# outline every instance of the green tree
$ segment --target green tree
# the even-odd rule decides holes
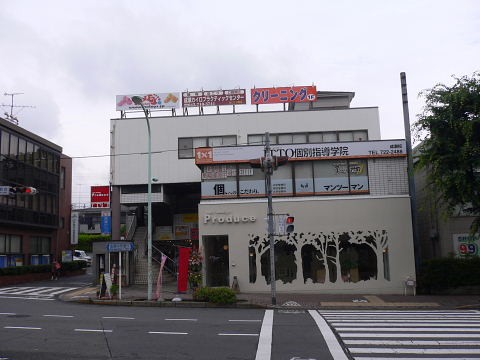
[[[471,227],[471,232],[475,233],[480,228],[480,73],[476,72],[471,77],[465,76],[458,78],[454,76],[454,84],[450,86],[443,84],[438,84],[420,94],[425,100],[425,106],[414,125],[416,140],[422,141],[419,147],[417,167],[426,170],[428,183],[439,196],[438,200],[443,204],[450,215],[460,208],[463,212],[474,217]]]

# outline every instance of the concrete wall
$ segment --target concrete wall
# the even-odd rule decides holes
[[[198,182],[200,178],[200,171],[196,166],[193,159],[178,159],[178,137],[192,137],[230,135],[237,135],[237,144],[247,144],[248,134],[275,133],[363,130],[368,130],[369,140],[380,140],[380,132],[378,108],[352,108],[340,110],[332,110],[244,113],[196,116],[154,117],[150,119],[152,146],[152,177],[158,178],[158,183],[169,183]],[[135,154],[126,156],[114,156],[111,161],[112,185],[146,184],[147,157],[147,128],[145,118],[111,119],[111,155],[122,154]]]
[[[276,282],[277,292],[346,293],[399,294],[403,293],[405,277],[415,275],[410,207],[408,196],[377,197],[354,196],[349,197],[337,197],[290,199],[274,199],[274,213],[288,213],[295,216],[295,241],[287,240],[294,243],[298,240],[296,252],[301,250],[301,246],[310,238],[324,234],[329,236],[333,239],[340,234],[347,232],[352,234],[352,242],[356,234],[383,234],[383,241],[378,237],[375,245],[382,243],[377,253],[381,255],[383,251],[388,251],[390,280],[385,279],[383,271],[379,271],[376,278],[354,282],[346,282],[340,278],[333,282],[313,283],[298,277],[290,283]],[[257,279],[255,283],[249,283],[249,241],[255,236],[266,238],[266,216],[267,208],[266,199],[255,201],[202,201],[199,207],[199,226],[201,235],[228,235],[229,249],[229,267],[230,285],[235,275],[238,279],[241,291],[248,292],[264,292],[270,290],[270,286],[257,268]],[[234,223],[204,221],[205,215],[221,217],[238,216],[254,217],[255,221],[249,221]],[[284,236],[276,239],[288,239]],[[378,267],[383,266],[380,261]]]

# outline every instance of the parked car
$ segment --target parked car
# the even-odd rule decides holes
[[[73,260],[76,261],[86,261],[87,265],[87,266],[91,266],[92,261],[90,256],[87,255],[85,251],[81,250],[74,250]]]

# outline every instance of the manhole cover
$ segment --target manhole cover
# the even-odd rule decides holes
[[[295,309],[295,307],[300,307],[302,306],[298,303],[294,301],[288,301],[281,305],[283,307],[290,308],[292,309],[284,309],[277,311],[280,313],[288,313],[292,314],[305,313],[305,311],[300,309]]]

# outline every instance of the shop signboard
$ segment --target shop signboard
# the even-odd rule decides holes
[[[180,108],[180,93],[176,92],[169,92],[165,93],[154,93],[144,94],[122,95],[116,95],[116,111],[123,111],[142,110],[142,107],[140,105],[136,105],[132,99],[134,97],[138,97],[142,99],[142,104],[145,109],[155,110],[168,109]]]
[[[272,145],[271,150],[272,156],[287,156],[289,161],[323,160],[336,159],[407,157],[405,140],[378,140],[376,141],[342,142],[338,143],[318,143],[296,144]],[[247,163],[252,159],[257,159],[264,156],[264,145],[253,146],[208,147],[195,148],[195,162],[197,165],[230,163]]]
[[[246,104],[246,89],[233,89],[229,90],[224,90],[202,91],[186,92],[182,92],[182,101],[183,107],[199,107],[210,106],[233,105]]]
[[[106,185],[107,186],[91,186],[91,206],[95,208],[109,208],[110,206],[110,186]]]
[[[480,233],[472,235],[467,233],[461,234],[453,234],[454,250],[457,255],[461,257],[470,256],[475,256],[479,255],[480,237]]]
[[[316,86],[294,86],[290,87],[282,87],[260,88],[255,88],[251,89],[251,105],[265,104],[286,103],[290,103],[311,102],[316,100],[317,96]]]

